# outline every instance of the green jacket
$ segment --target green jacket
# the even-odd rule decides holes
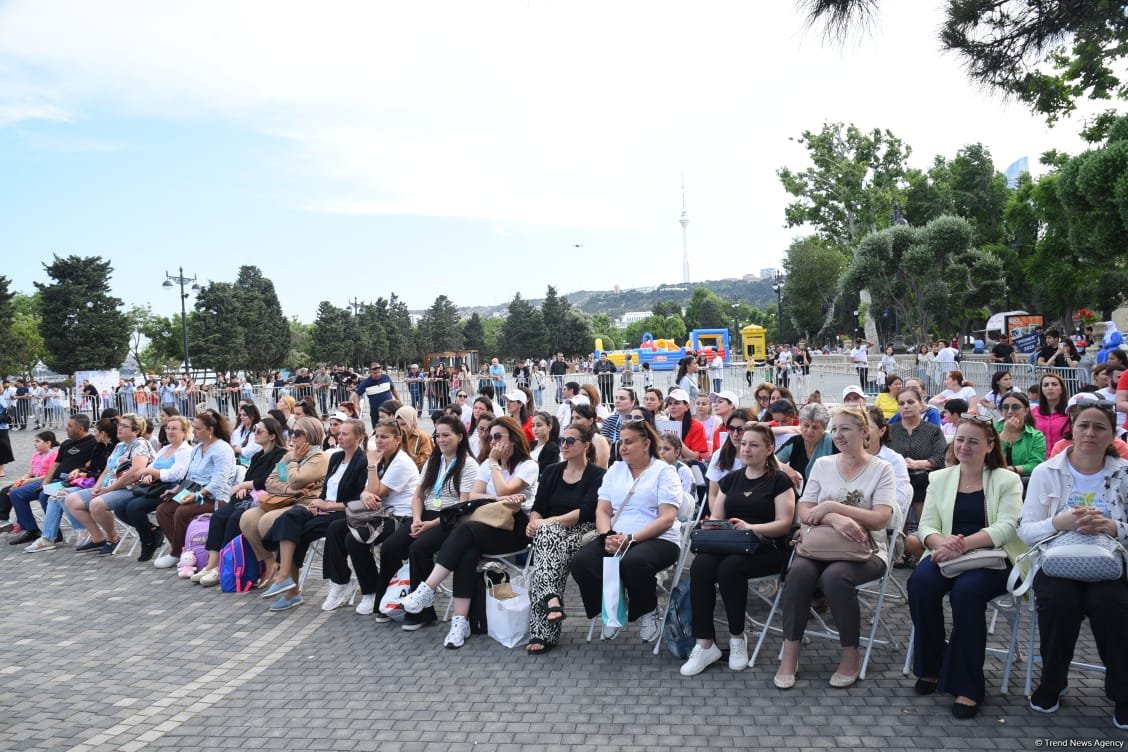
[[[989,470],[984,469],[983,480],[987,511],[987,525],[984,529],[994,544],[1005,549],[1012,563],[1029,548],[1017,535],[1017,528],[1022,512],[1022,484],[1018,475],[1006,469]],[[930,534],[938,534],[946,537],[951,535],[954,506],[961,472],[956,465],[929,473],[929,483],[917,533],[922,543]]]
[[[1019,469],[1022,476],[1029,476],[1035,467],[1045,461],[1047,453],[1046,439],[1043,433],[1030,425],[1025,425],[1019,440],[1013,444],[1001,443],[1004,454],[1010,449],[1010,464]],[[995,426],[997,431],[1001,434],[1004,423],[1000,420]]]

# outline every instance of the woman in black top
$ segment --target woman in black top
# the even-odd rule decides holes
[[[262,449],[253,453],[243,481],[232,488],[230,503],[219,506],[210,517],[206,547],[208,558],[204,568],[189,579],[208,588],[219,584],[219,553],[224,546],[241,533],[239,524],[241,516],[252,504],[251,491],[265,491],[265,483],[267,478],[286,453],[286,442],[282,425],[273,417],[268,416],[259,420],[253,427],[253,439]]]
[[[534,566],[530,591],[530,639],[526,649],[529,653],[544,653],[559,640],[564,615],[562,600],[572,558],[581,545],[583,535],[594,529],[597,496],[605,471],[593,463],[595,454],[592,428],[575,425],[566,428],[559,442],[563,462],[548,467],[542,474],[525,535],[533,539]]]
[[[740,438],[740,456],[744,466],[721,479],[719,493],[710,510],[710,519],[730,521],[735,529],[754,531],[763,540],[753,554],[696,554],[691,567],[691,599],[695,647],[679,672],[684,676],[694,676],[722,657],[721,650],[716,646],[713,616],[716,600],[715,584],[719,586],[727,617],[730,636],[729,669],[742,670],[748,665],[747,642],[744,635],[749,578],[767,576],[781,572],[787,557],[787,535],[794,519],[796,499],[792,482],[780,469],[774,454],[774,436],[770,428],[760,423],[747,423]]]
[[[532,415],[532,428],[536,443],[530,449],[530,457],[537,461],[539,469],[542,475],[548,467],[560,461],[559,434],[560,434],[559,423],[554,415],[542,411],[538,411]]]

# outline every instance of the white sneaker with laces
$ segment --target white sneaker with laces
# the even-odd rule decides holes
[[[688,659],[680,668],[680,675],[687,677],[694,676],[701,673],[710,665],[721,659],[723,653],[715,643],[706,648],[699,645],[694,646]]]
[[[41,536],[34,541],[23,550],[26,552],[33,553],[47,551],[56,549],[57,545],[51,540],[44,536]]]
[[[178,563],[178,558],[169,554],[165,554],[155,559],[153,563],[155,568],[163,569],[175,567]]]
[[[349,583],[341,584],[330,582],[328,593],[321,607],[322,611],[333,611],[345,604],[351,597],[353,590],[353,583],[350,581]]]
[[[455,615],[451,620],[451,626],[447,636],[444,641],[444,648],[455,649],[462,647],[471,633],[468,617]]]
[[[424,609],[433,605],[435,597],[435,593],[433,589],[424,582],[419,585],[413,592],[402,598],[400,604],[406,613],[421,613]],[[454,617],[457,618],[462,618],[466,621],[465,617]]]
[[[376,604],[376,594],[364,594],[355,609],[355,613],[362,615],[369,615],[374,612]]]
[[[745,637],[739,638],[730,638],[729,643],[730,650],[728,663],[730,670],[737,671],[741,671],[748,667],[748,662],[747,641]]]
[[[640,638],[645,642],[651,642],[658,638],[659,632],[659,617],[656,610],[640,616],[639,618]]]
[[[616,638],[620,632],[620,628],[614,627],[610,627],[604,624],[601,629],[600,640],[612,640]]]

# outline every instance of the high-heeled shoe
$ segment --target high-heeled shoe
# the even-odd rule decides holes
[[[851,686],[857,681],[860,671],[848,674],[835,671],[829,681],[830,686],[836,688],[847,688]]]
[[[793,688],[795,685],[797,676],[797,672],[789,675],[779,674],[777,673],[773,678],[773,682],[774,686],[782,690],[787,690]]]

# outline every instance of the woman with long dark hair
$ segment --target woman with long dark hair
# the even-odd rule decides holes
[[[1057,373],[1045,373],[1039,380],[1039,402],[1031,411],[1035,426],[1045,437],[1047,447],[1053,447],[1063,436],[1065,428],[1069,420],[1067,413],[1068,400],[1070,396],[1065,381]]]

